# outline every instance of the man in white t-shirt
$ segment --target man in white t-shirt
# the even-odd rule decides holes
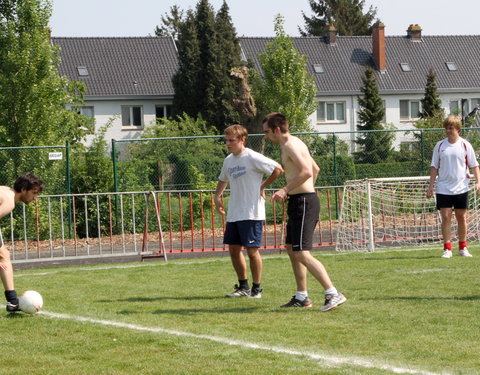
[[[472,146],[468,141],[460,137],[461,125],[460,119],[455,116],[448,116],[444,123],[445,130],[447,137],[435,145],[432,158],[430,176],[430,181],[427,193],[428,198],[432,197],[435,184],[437,207],[440,211],[442,222],[442,234],[444,245],[444,252],[441,258],[452,258],[451,230],[452,208],[453,207],[458,225],[459,255],[466,257],[472,256],[468,250],[466,241],[467,225],[468,194],[470,178],[469,169],[473,172],[475,179],[475,190],[480,191],[480,175],[479,166]]]
[[[266,217],[265,212],[265,198],[264,189],[274,181],[283,171],[281,165],[265,156],[246,147],[248,132],[242,125],[232,125],[225,129],[225,140],[229,154],[224,161],[217,185],[215,196],[215,204],[218,211],[224,216],[225,210],[221,196],[228,184],[230,185],[230,196],[228,208],[226,228],[224,236],[224,243],[229,245],[229,251],[232,263],[237,275],[239,283],[235,285],[233,292],[225,297],[242,297],[261,298],[262,287],[261,289],[262,260],[258,250],[262,240],[263,223]],[[246,248],[252,274],[252,288],[249,288],[246,262],[242,252],[242,246]],[[263,182],[264,174],[269,177]]]

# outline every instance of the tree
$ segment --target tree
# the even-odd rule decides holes
[[[422,107],[421,118],[425,119],[428,118],[434,117],[438,112],[442,111],[441,101],[437,92],[436,77],[434,72],[431,68],[427,75],[427,82],[425,88],[425,93],[424,97],[421,101]]]
[[[197,35],[197,31],[194,11],[188,11],[185,21],[180,26],[177,46],[179,67],[172,79],[172,83],[175,90],[173,102],[172,111],[174,116],[179,116],[185,113],[190,116],[196,116],[201,110],[200,100],[202,93],[197,84],[200,76],[201,70],[199,65],[200,59],[200,47]]]
[[[180,66],[173,80],[175,91],[173,110],[173,114],[178,116],[185,113],[193,117],[201,114],[208,124],[214,126],[221,131],[230,124],[238,121],[239,116],[233,105],[233,101],[238,93],[234,80],[230,75],[231,70],[240,63],[240,50],[238,40],[228,12],[228,7],[225,1],[217,15],[207,0],[199,0],[195,10],[188,13],[187,18],[180,28],[178,40],[179,62]]]
[[[363,96],[358,99],[360,107],[359,116],[359,122],[356,127],[360,131],[368,131],[358,136],[355,142],[363,149],[355,153],[356,160],[361,163],[378,163],[387,160],[392,150],[392,143],[394,135],[390,132],[367,132],[374,130],[384,130],[383,121],[385,113],[383,106],[382,100],[379,94],[376,80],[372,68],[366,67],[365,74],[362,79],[363,85],[361,89]]]
[[[162,24],[159,28],[157,25],[154,32],[156,36],[171,36],[176,41],[179,34],[181,26],[184,21],[184,11],[180,9],[178,5],[173,5],[170,9],[170,15],[166,13],[161,17]]]
[[[3,146],[23,146],[60,144],[68,140],[75,142],[81,140],[93,127],[92,120],[80,115],[76,111],[68,110],[67,106],[75,107],[81,104],[86,89],[84,85],[78,82],[70,82],[64,77],[60,77],[58,71],[59,60],[58,49],[51,45],[48,24],[51,13],[51,5],[49,1],[39,0],[0,0],[0,136]]]
[[[275,19],[275,39],[266,46],[266,51],[259,56],[261,67],[264,75],[256,74],[253,81],[253,91],[257,106],[263,114],[277,110],[286,116],[293,131],[308,131],[312,130],[307,118],[317,109],[316,95],[317,91],[313,77],[309,74],[306,68],[306,56],[298,52],[293,43],[292,38],[286,35],[283,26],[284,18],[278,14]]]
[[[370,7],[366,13],[362,13],[365,4],[365,0],[309,0],[310,7],[315,14],[310,17],[306,16],[304,12],[302,13],[305,23],[305,30],[299,29],[302,36],[324,36],[329,25],[334,25],[339,34],[343,36],[360,35],[370,35],[372,30],[374,20],[376,16],[377,8]]]

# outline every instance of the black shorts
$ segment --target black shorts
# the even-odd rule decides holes
[[[447,208],[466,209],[468,208],[468,192],[465,193],[454,195],[436,194],[436,205],[437,209],[443,208]]]
[[[312,192],[313,193],[302,193],[288,196],[288,201],[287,210],[288,218],[286,232],[286,245],[292,245],[292,250],[296,251],[312,249],[314,231],[319,219],[320,207],[319,199],[316,193]]]

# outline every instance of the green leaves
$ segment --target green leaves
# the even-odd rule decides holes
[[[265,53],[261,54],[259,58],[263,72],[263,77],[258,74],[254,77],[254,94],[257,104],[263,113],[274,112],[280,112],[287,117],[292,131],[307,131],[311,129],[308,119],[309,115],[314,112],[317,106],[316,99],[316,88],[313,77],[306,71],[306,56],[298,52],[294,45],[292,38],[285,34],[283,26],[284,20],[281,15],[277,15],[275,21],[275,30],[276,36],[273,42],[267,45]]]

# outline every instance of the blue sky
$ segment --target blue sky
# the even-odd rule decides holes
[[[194,8],[199,0],[83,0],[78,2],[70,0],[53,0],[53,13],[50,24],[53,36],[140,36],[153,35],[153,31],[160,21],[161,16],[168,11],[175,3],[183,9]],[[378,16],[384,22],[386,35],[404,35],[409,24],[420,24],[424,35],[463,35],[480,34],[480,0],[365,0],[366,8],[372,5],[378,8]],[[302,10],[309,16],[311,13],[308,0],[227,0],[233,22],[236,28],[238,36],[274,36],[273,21],[276,14],[282,14],[285,19],[285,31],[292,36],[299,36],[298,27],[303,25]],[[224,0],[209,0],[213,7],[218,10]]]

